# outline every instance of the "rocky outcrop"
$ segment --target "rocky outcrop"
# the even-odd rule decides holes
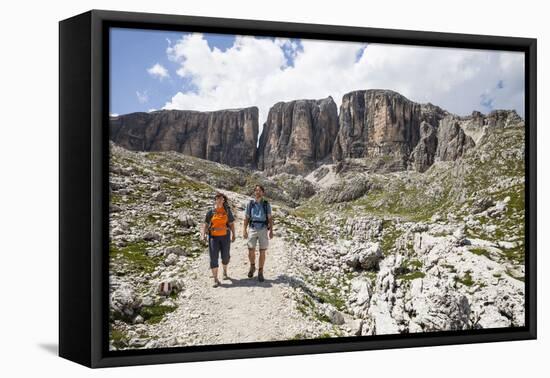
[[[295,174],[303,174],[314,169],[316,163],[330,158],[333,142],[338,130],[338,117],[336,104],[331,97],[319,100],[299,100],[288,102],[280,102],[274,105],[270,110],[260,138],[258,150],[258,168],[269,174],[274,174],[284,172]]]
[[[432,124],[436,123],[446,112],[432,104],[422,105],[411,101],[398,93],[388,90],[362,90],[349,93],[343,96],[339,120],[339,132],[334,145],[332,156],[335,161],[343,160],[349,158],[369,158],[378,159],[383,163],[375,169],[403,170],[407,167],[410,155],[420,139],[420,124],[425,120]]]
[[[231,166],[241,166],[254,168],[256,163],[256,144],[258,133],[258,107],[236,109],[207,112],[172,110],[165,110],[148,113],[134,113],[110,118],[110,139],[121,146],[134,151],[176,151],[188,155],[221,163]]]
[[[524,125],[523,119],[513,110],[492,110],[485,118],[485,124],[490,127],[497,127],[502,128],[519,125]]]
[[[438,145],[437,132],[434,126],[426,122],[422,122],[420,126],[420,139],[418,143],[411,154],[411,162],[413,167],[416,171],[423,172],[425,171],[433,164]]]
[[[437,150],[435,154],[436,160],[444,161],[455,160],[463,155],[464,152],[475,145],[474,141],[470,136],[466,135],[464,131],[460,126],[460,120],[452,116],[448,116],[441,121],[438,130],[437,141]]]
[[[165,110],[148,113],[134,113],[110,118],[110,139],[121,146],[136,151],[175,151],[188,155],[228,165],[258,169],[271,176],[283,173],[305,176],[325,163],[335,163],[336,174],[358,163],[364,172],[386,172],[412,170],[424,172],[436,161],[449,161],[458,159],[469,149],[489,136],[493,130],[517,126],[524,127],[524,120],[513,110],[495,110],[486,115],[476,111],[465,117],[458,116],[430,103],[422,104],[414,102],[392,90],[373,89],[355,91],[344,94],[339,115],[333,97],[317,100],[299,100],[277,103],[270,108],[257,148],[258,132],[258,107],[209,112]]]

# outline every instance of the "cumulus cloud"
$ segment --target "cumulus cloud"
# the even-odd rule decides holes
[[[383,87],[395,90],[415,101],[422,102],[431,102],[459,115],[469,114],[474,110],[488,112],[494,109],[513,109],[524,115],[524,53],[464,49],[370,44],[358,63],[364,71],[367,88]]]
[[[157,63],[151,67],[147,69],[147,72],[153,77],[157,78],[162,81],[162,79],[170,77],[168,71],[165,67],[158,63]]]
[[[260,127],[266,119],[270,107],[280,101],[289,101],[297,99],[317,99],[332,96],[339,107],[343,94],[355,90],[377,88],[392,89],[417,102],[431,102],[457,114],[464,115],[476,110],[486,112],[496,108],[515,109],[523,115],[524,101],[524,61],[521,53],[379,44],[309,40],[274,39],[237,36],[233,45],[224,51],[210,47],[204,34],[188,34],[167,48],[167,54],[170,60],[180,64],[176,74],[188,82],[188,88],[177,93],[165,104],[164,109],[211,110],[258,106],[260,111]]]
[[[139,92],[141,91],[136,91],[136,95],[139,103],[142,104],[146,103],[149,101],[149,97],[148,96],[147,91]]]

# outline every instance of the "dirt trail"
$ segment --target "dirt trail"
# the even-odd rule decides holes
[[[228,269],[230,280],[222,280],[221,260],[219,276],[222,285],[214,289],[207,250],[194,262],[191,269],[186,274],[186,283],[184,291],[179,295],[177,301],[178,307],[174,312],[167,314],[162,322],[152,327],[151,334],[158,335],[160,343],[169,346],[254,342],[291,339],[315,326],[298,312],[292,299],[291,276],[287,247],[282,237],[275,232],[274,238],[270,240],[264,271],[265,281],[260,283],[257,278],[257,271],[252,279],[247,277],[249,266],[247,245],[242,236],[243,215],[241,210],[236,216],[236,240],[231,246],[231,257]],[[233,195],[232,203],[245,202],[247,197],[236,197],[234,193],[226,192]]]

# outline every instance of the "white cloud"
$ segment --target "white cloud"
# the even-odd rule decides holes
[[[139,103],[142,104],[146,103],[149,101],[149,97],[148,96],[147,91],[139,92],[141,91],[136,91],[136,95]]]
[[[166,109],[211,110],[255,106],[260,108],[260,128],[265,121],[270,107],[280,101],[289,101],[297,99],[319,99],[331,95],[339,107],[343,94],[354,90],[377,88],[391,89],[401,93],[413,101],[434,103],[452,112],[463,115],[479,110],[486,112],[491,109],[482,107],[482,95],[491,99],[494,108],[514,108],[523,115],[523,54],[476,50],[432,48],[359,43],[310,40],[301,40],[300,45],[289,39],[272,39],[237,36],[233,46],[224,51],[210,47],[202,34],[195,33],[187,35],[167,47],[168,58],[180,64],[177,75],[191,81],[194,91],[179,91],[164,105]],[[289,66],[284,52],[293,57],[293,64]],[[498,84],[501,79],[503,84],[501,89]]]
[[[469,114],[476,109],[486,113],[492,109],[482,105],[483,99],[491,98],[493,109],[514,109],[520,114],[524,115],[524,57],[522,53],[481,50],[447,48],[419,47],[371,44],[367,48],[359,64],[366,71],[365,80],[367,88],[381,87],[396,90],[412,100],[420,102],[431,102],[459,115]],[[498,86],[502,80],[502,87]]]
[[[158,63],[157,63],[151,67],[147,69],[147,72],[153,77],[157,78],[162,81],[162,79],[170,77],[168,71],[165,67]]]

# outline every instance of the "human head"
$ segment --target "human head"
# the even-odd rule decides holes
[[[227,203],[227,199],[226,195],[220,192],[217,192],[215,196],[215,200],[216,206],[223,206]]]
[[[263,186],[259,184],[257,184],[254,189],[254,193],[256,198],[260,198],[264,196],[265,191]]]

